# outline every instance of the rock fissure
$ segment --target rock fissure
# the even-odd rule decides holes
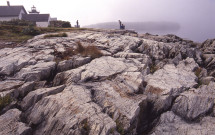
[[[6,48],[0,49],[0,95],[3,96],[9,95],[17,101],[8,105],[1,110],[0,121],[6,125],[0,125],[0,134],[26,134],[40,135],[57,134],[80,135],[84,134],[89,135],[140,135],[145,134],[154,135],[177,134],[188,135],[199,134],[213,134],[215,131],[214,105],[215,95],[215,69],[214,40],[208,40],[200,45],[191,41],[185,40],[173,35],[157,36],[148,34],[140,35],[128,31],[102,30],[85,30],[68,32],[68,37],[62,38],[48,38],[44,39],[42,35],[37,36],[30,40],[23,46],[12,48]],[[93,59],[79,55],[71,54],[77,45],[77,40],[85,45],[93,45],[103,53],[102,57]],[[0,105],[8,103],[4,98],[0,98]],[[14,125],[14,129],[8,128],[10,125]],[[61,57],[60,62],[55,57]]]

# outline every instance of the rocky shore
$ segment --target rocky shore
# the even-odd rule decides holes
[[[147,34],[140,35],[131,31],[104,30],[82,31],[67,32],[68,37],[58,37],[44,38],[44,35],[37,36],[21,46],[0,49],[0,92],[1,98],[8,96],[11,102],[0,110],[0,134],[5,135],[111,135],[188,135],[211,135],[215,133],[215,84],[214,80],[215,74],[215,40],[208,40],[202,43],[194,43],[193,41],[185,40],[174,35],[158,36]],[[75,52],[80,44],[84,47],[89,46],[94,46],[101,52],[102,56],[83,55]]]

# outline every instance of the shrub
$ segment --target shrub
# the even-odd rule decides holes
[[[10,96],[11,95],[7,95],[3,97],[1,95],[0,98],[0,111],[5,107],[12,102],[12,100]]]
[[[90,127],[87,119],[84,119],[80,124],[82,125],[80,125],[82,129],[81,132],[82,135],[89,135],[91,128]]]
[[[120,122],[119,118],[115,121],[116,123],[116,130],[122,135],[126,134],[125,133],[125,131],[123,127],[124,126],[122,122]]]
[[[200,68],[195,69],[194,74],[195,72],[195,74],[198,78],[197,83],[198,83],[196,87],[197,88],[201,86],[202,84],[201,80],[201,76],[202,68],[198,67]]]
[[[103,55],[101,51],[95,46],[94,45],[90,45],[86,47],[85,47],[79,42],[77,42],[77,50],[76,48],[75,52],[81,54],[83,56],[89,56],[94,59],[94,58],[98,58],[102,56]]]
[[[55,62],[58,63],[61,61],[65,60],[69,60],[70,56],[76,55],[75,54],[75,52],[73,48],[67,48],[65,52],[59,52],[55,49],[53,53],[53,54],[55,57]]]
[[[30,35],[35,36],[41,34],[41,31],[38,29],[32,26],[27,26],[29,27],[24,28],[22,32],[22,33],[26,35]]]
[[[87,46],[85,49],[84,55],[87,56],[89,55],[91,58],[98,58],[102,56],[103,55],[101,51],[94,46],[92,44],[91,46]]]
[[[77,43],[76,53],[78,53],[82,54],[85,50],[85,49],[79,40]]]
[[[152,64],[150,67],[150,73],[152,73],[152,74],[159,69],[155,64]]]
[[[69,36],[65,33],[60,33],[56,34],[49,34],[44,36],[44,38],[55,37],[67,37]]]
[[[14,20],[8,21],[6,21],[0,22],[0,24],[6,25],[19,26],[36,26],[36,23],[34,23],[30,21],[15,19]]]
[[[66,49],[64,52],[59,52],[55,49],[53,53],[53,54],[55,57],[55,62],[58,63],[61,61],[65,60],[69,60],[71,56],[78,54],[80,54],[85,57],[88,56],[89,56],[94,59],[94,58],[98,58],[102,56],[103,55],[101,51],[94,46],[92,45],[85,47],[79,42],[77,42],[77,48],[75,49],[71,47],[67,48]]]
[[[70,22],[57,20],[58,21],[50,21],[50,23],[49,27],[54,27],[63,28],[61,27],[66,28],[71,28],[71,26]]]
[[[199,78],[202,71],[202,69],[201,68],[197,68],[195,71],[195,75]]]
[[[70,22],[64,22],[62,25],[63,28],[71,28],[71,26]]]

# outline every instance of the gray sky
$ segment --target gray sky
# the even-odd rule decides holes
[[[110,21],[114,21],[120,19],[124,21],[171,21],[187,23],[197,23],[201,22],[201,24],[209,24],[215,21],[215,0],[10,0],[11,5],[24,5],[27,10],[29,11],[32,5],[36,5],[37,9],[41,11],[41,13],[50,13],[52,17],[56,17],[62,20],[70,21],[75,23],[77,19],[84,25],[101,22]],[[0,5],[6,5],[6,0],[0,0]]]
[[[50,13],[52,17],[56,17],[61,20],[70,21],[73,26],[78,18],[81,25],[87,25],[95,23],[104,22],[110,22],[119,20],[132,22],[133,21],[168,21],[180,23],[179,24],[184,27],[191,27],[194,29],[198,28],[199,32],[204,31],[208,31],[215,34],[215,0],[10,0],[11,5],[24,5],[24,6],[28,12],[34,4],[41,13]],[[6,5],[6,0],[0,0],[0,5]]]

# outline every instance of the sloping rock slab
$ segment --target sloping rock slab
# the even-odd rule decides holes
[[[147,85],[144,93],[148,95],[148,97],[152,96],[153,98],[152,99],[154,103],[154,107],[158,110],[165,110],[169,107],[171,106],[173,99],[185,90],[193,87],[197,84],[196,82],[197,78],[193,71],[198,66],[193,59],[187,58],[189,59],[187,59],[183,61],[176,67],[174,65],[170,64],[165,65],[163,68],[155,72],[154,74],[146,76],[145,80],[147,83]]]
[[[51,73],[55,68],[55,64],[57,63],[54,62],[42,62],[38,63],[36,65],[32,65],[25,68],[22,68],[20,72],[17,73],[16,77],[20,79],[22,79],[26,81],[38,81],[46,79],[50,77]]]
[[[12,109],[8,111],[4,114],[0,116],[0,134],[3,135],[27,135],[31,134],[31,128],[27,126],[25,125],[27,124],[22,123],[20,119],[21,111],[20,111],[17,109]]]
[[[190,121],[195,120],[200,117],[209,114],[213,111],[215,95],[215,83],[213,82],[212,82],[207,86],[208,85],[204,85],[197,89],[190,89],[190,90],[183,93],[176,99],[172,108],[172,111],[185,119]]]
[[[24,85],[24,82],[23,81],[13,80],[6,80],[8,81],[4,81],[0,82],[0,92],[6,91],[9,90],[20,87],[23,83]]]
[[[62,86],[61,86],[49,88],[38,89],[29,93],[23,100],[21,104],[22,109],[26,110],[28,108],[31,106],[32,106],[37,102],[43,98],[50,95],[55,94],[56,94],[63,91],[65,87],[64,85]]]
[[[115,122],[106,114],[103,113],[101,108],[91,100],[91,91],[81,86],[70,85],[72,86],[67,87],[64,91],[58,94],[49,96],[44,98],[37,103],[35,105],[32,110],[28,110],[26,114],[27,114],[27,122],[37,126],[35,133],[35,135],[48,134],[55,134],[62,135],[67,134],[78,135],[82,134],[97,135],[104,135],[109,134],[112,128],[114,129],[116,126]]]
[[[215,118],[213,117],[205,117],[198,123],[193,123],[189,124],[184,121],[179,117],[172,112],[170,111],[171,112],[167,112],[161,115],[160,121],[158,125],[153,131],[151,134],[152,135],[213,135],[215,132]]]

